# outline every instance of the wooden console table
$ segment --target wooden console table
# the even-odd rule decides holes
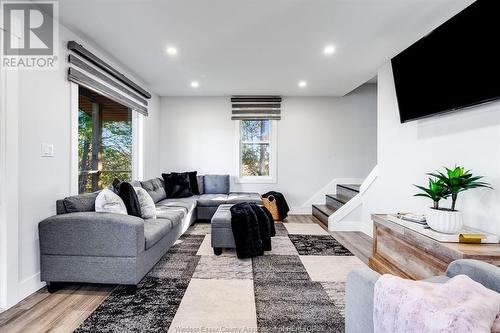
[[[372,218],[373,222],[373,246],[372,255],[369,259],[369,264],[371,268],[381,273],[388,273],[411,279],[421,279],[444,274],[449,263],[457,259],[477,259],[500,266],[500,244],[480,244],[446,243],[440,242],[389,220],[383,214],[373,214]]]

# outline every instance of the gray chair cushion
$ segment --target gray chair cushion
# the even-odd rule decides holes
[[[154,178],[146,181],[141,182],[141,186],[146,190],[153,200],[155,204],[156,203],[166,198],[166,194],[165,189],[163,183],[163,181],[158,178]]]
[[[146,250],[152,247],[166,235],[173,227],[173,223],[168,219],[158,218],[160,219],[149,219],[145,220],[144,225],[145,248]]]
[[[358,332],[369,333],[373,332],[373,306],[374,302],[373,298],[374,292],[374,286],[380,275],[366,266],[354,269],[348,274],[345,289],[345,332],[348,333],[359,333]]]
[[[227,200],[228,196],[229,195],[223,194],[202,194],[204,195],[200,195],[197,201],[199,207],[216,207],[222,204],[225,204]]]
[[[252,193],[234,192],[230,192],[228,196],[227,203],[230,204],[235,204],[243,202],[249,202],[262,203],[260,195],[257,193]]]
[[[230,189],[230,179],[229,175],[204,175],[204,194],[228,194]]]
[[[95,201],[99,192],[95,192],[93,193],[87,193],[79,195],[74,196],[66,197],[63,201],[64,206],[67,213],[88,212],[95,211]]]
[[[500,293],[500,267],[495,266],[491,264],[481,261],[470,259],[459,259],[461,260],[456,260],[451,263],[450,264],[447,269],[447,277],[453,277],[460,274],[464,274],[468,276],[475,281],[480,283],[485,287]]]
[[[187,213],[185,208],[181,207],[158,206],[157,206],[156,211],[157,215],[157,219],[166,219],[172,222],[172,226],[175,226],[182,222]]]

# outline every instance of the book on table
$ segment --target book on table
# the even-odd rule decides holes
[[[410,214],[415,216],[419,216],[418,214],[406,213],[398,213],[396,214],[391,214],[387,215],[388,220],[408,228],[440,242],[459,243],[470,243],[493,244],[498,244],[500,241],[500,237],[497,235],[489,233],[479,230],[467,227],[463,227],[459,232],[452,234],[447,234],[438,232],[432,229],[425,223],[417,222],[402,218],[402,215]]]

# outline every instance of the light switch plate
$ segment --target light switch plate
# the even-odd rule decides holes
[[[44,157],[53,157],[54,155],[54,145],[52,144],[46,143],[42,143],[41,148],[41,156]]]

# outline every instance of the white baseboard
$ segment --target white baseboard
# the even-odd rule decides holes
[[[40,280],[40,273],[37,273],[23,280],[19,283],[18,296],[20,301],[30,295],[42,288],[46,285],[46,283],[41,281]]]
[[[330,231],[355,231],[362,232],[371,237],[372,237],[372,233],[371,228],[361,221],[341,221],[343,222],[334,223],[330,223],[328,229]]]
[[[339,184],[355,184],[360,183],[364,180],[361,178],[335,178],[315,193],[308,199],[304,202],[298,207],[309,207],[309,214],[311,214],[313,204],[325,204],[325,194],[336,194],[336,186]],[[303,209],[297,211],[303,212]]]
[[[362,222],[361,221],[360,231],[361,231],[370,237],[373,237],[373,231],[371,227]]]
[[[292,215],[312,215],[312,206],[297,206],[295,207],[291,207],[289,213],[287,214]]]

